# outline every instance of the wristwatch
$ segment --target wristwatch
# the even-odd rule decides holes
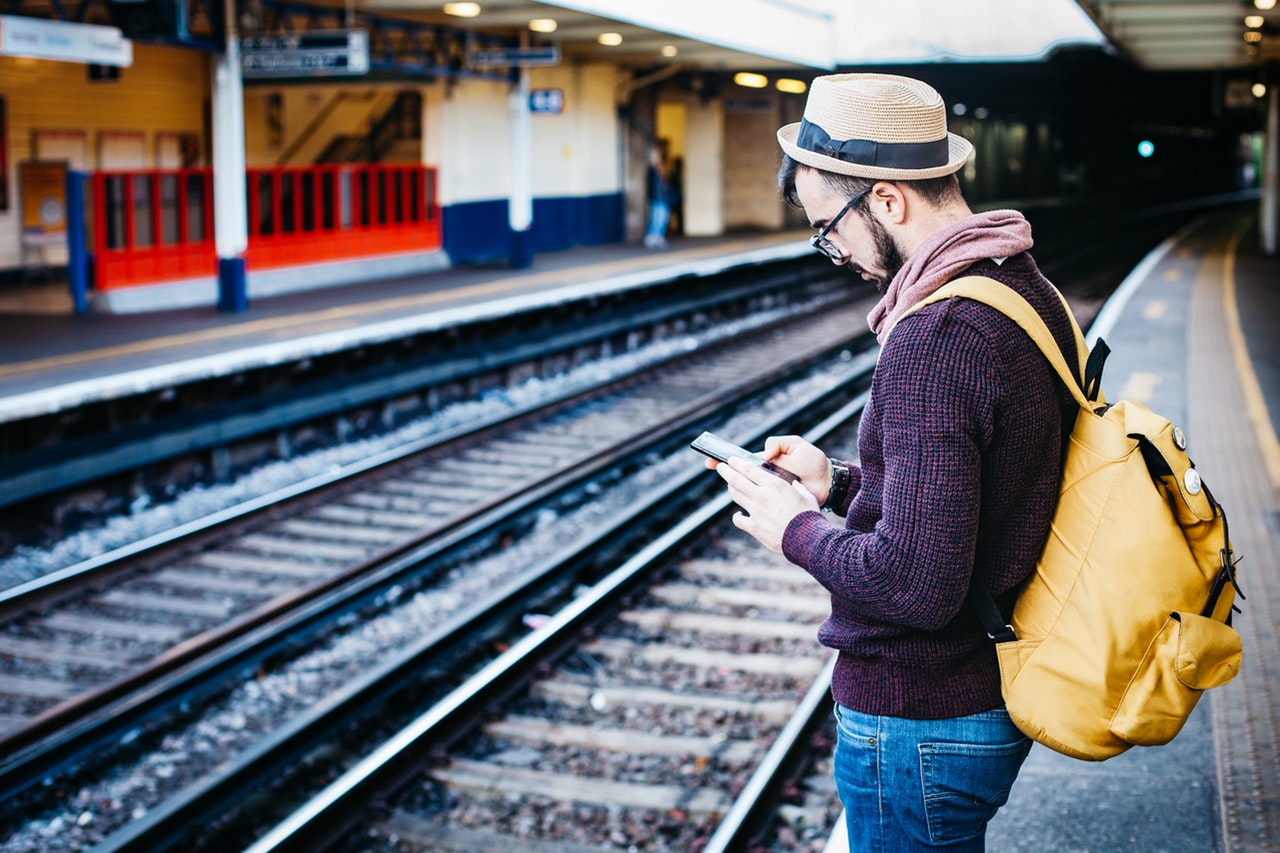
[[[820,508],[825,512],[830,512],[842,507],[848,495],[852,477],[850,467],[847,463],[829,458],[829,462],[831,466],[831,487],[827,498]]]

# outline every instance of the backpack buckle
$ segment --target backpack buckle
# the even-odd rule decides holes
[[[1018,639],[1011,624],[1006,624],[1003,630],[993,633],[988,630],[988,637],[997,643],[1008,642],[1013,642]]]

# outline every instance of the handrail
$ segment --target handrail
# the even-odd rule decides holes
[[[419,164],[357,164],[255,168],[246,169],[248,240],[245,256],[250,271],[411,251],[428,251],[441,247],[441,219],[436,193],[436,169]],[[214,275],[217,268],[214,225],[212,169],[103,171],[93,174],[83,216],[90,222],[94,287],[101,290]]]

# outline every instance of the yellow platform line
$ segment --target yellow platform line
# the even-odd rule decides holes
[[[1247,345],[1240,321],[1236,291],[1235,261],[1242,233],[1238,232],[1232,236],[1227,249],[1223,270],[1224,279],[1223,296],[1228,338],[1230,342],[1237,375],[1241,383],[1247,414],[1252,425],[1273,488],[1280,488],[1280,445]]]

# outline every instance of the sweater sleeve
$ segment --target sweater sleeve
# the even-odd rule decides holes
[[[990,441],[1001,384],[991,341],[952,314],[946,303],[907,318],[895,330],[882,353],[875,380],[877,419],[870,427],[872,440],[880,439],[883,464],[882,481],[869,487],[866,470],[862,472],[861,490],[852,502],[848,528],[836,528],[817,512],[802,513],[792,520],[783,535],[783,554],[809,572],[849,610],[870,621],[932,631],[950,622],[963,604],[971,576],[978,525],[982,453]],[[854,530],[855,516],[876,519],[870,530]]]

